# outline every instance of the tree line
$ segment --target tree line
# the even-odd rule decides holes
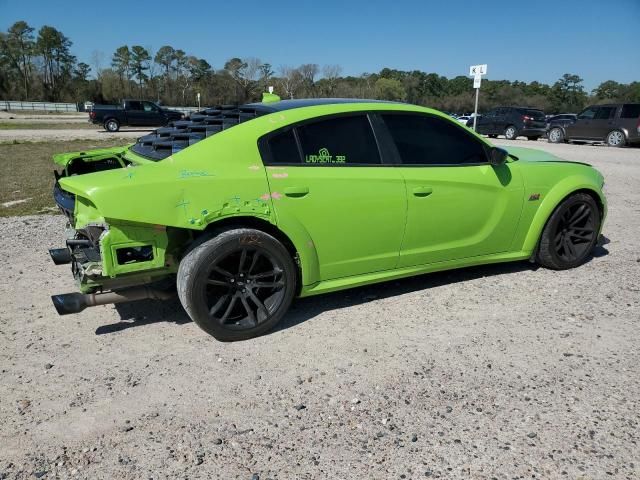
[[[168,45],[162,46],[156,51],[147,46],[122,45],[109,58],[101,51],[93,51],[91,65],[77,60],[71,52],[72,41],[56,28],[44,25],[37,32],[24,21],[17,21],[5,32],[0,32],[0,100],[39,100],[77,102],[116,103],[122,98],[131,97],[153,100],[168,105],[195,105],[196,94],[200,92],[202,105],[231,104],[259,100],[262,92],[272,85],[282,98],[327,97],[353,97],[403,101],[453,112],[472,111],[474,101],[473,80],[466,76],[447,77],[417,70],[407,71],[385,68],[376,73],[364,73],[358,76],[342,76],[342,68],[338,65],[303,64],[298,66],[281,65],[277,68],[257,58],[231,58],[217,70],[205,60]],[[591,92],[587,92],[579,75],[566,73],[552,85],[533,81],[483,80],[479,108],[481,112],[499,105],[524,105],[540,108],[548,112],[577,112],[588,104],[616,101],[640,101],[640,81],[624,84],[611,80],[605,81]]]

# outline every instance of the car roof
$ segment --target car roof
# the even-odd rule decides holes
[[[403,104],[400,102],[394,102],[382,100],[347,98],[309,98],[307,99],[289,99],[272,102],[259,102],[246,104],[241,107],[253,108],[261,112],[270,113],[287,110],[322,105],[342,104],[365,103],[390,103]]]

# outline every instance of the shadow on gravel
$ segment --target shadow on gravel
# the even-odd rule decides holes
[[[440,286],[481,278],[534,270],[540,268],[535,264],[523,261],[519,262],[500,263],[432,273],[376,284],[295,300],[290,309],[278,326],[266,335],[296,326],[326,311],[346,308],[376,300],[392,297]],[[119,332],[129,328],[161,322],[171,322],[179,325],[190,323],[190,319],[177,298],[169,301],[145,300],[114,305],[122,320],[117,323],[98,327],[95,333],[99,335]],[[603,246],[610,242],[605,236],[602,242],[594,249],[592,257],[586,261],[605,256],[610,252]]]

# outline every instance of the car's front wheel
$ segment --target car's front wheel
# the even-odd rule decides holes
[[[555,127],[550,130],[548,134],[548,141],[551,143],[562,143],[564,140],[564,136],[563,132],[561,128]]]
[[[596,244],[600,228],[601,217],[599,208],[592,196],[585,193],[577,193],[570,196],[559,205],[548,220],[541,236],[536,257],[537,262],[547,268],[559,270],[577,267],[585,262]]]
[[[505,138],[509,140],[515,140],[517,137],[517,131],[515,126],[511,125],[505,129],[504,135],[505,133]]]
[[[240,228],[225,231],[197,245],[186,254],[179,266],[177,282],[179,298],[190,317],[205,331],[220,341],[233,341],[249,339],[263,334],[274,327],[286,313],[295,295],[297,274],[295,265],[287,249],[274,237],[259,230]]]
[[[607,135],[606,140],[607,144],[612,147],[622,147],[626,144],[626,140],[623,132],[617,130],[613,130]]]
[[[115,119],[109,119],[104,123],[104,127],[106,131],[112,132],[116,132],[119,130],[120,126],[119,122]]]

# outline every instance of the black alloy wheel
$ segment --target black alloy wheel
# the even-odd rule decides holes
[[[548,221],[542,233],[536,258],[539,263],[547,268],[558,269],[566,269],[575,267],[585,262],[596,244],[600,229],[601,217],[600,209],[591,195],[584,193],[576,193],[565,200],[558,206]]]
[[[275,326],[286,313],[296,293],[298,273],[291,254],[280,241],[263,231],[245,228],[235,228],[204,237],[185,254],[179,265],[177,280],[178,294],[182,304],[189,315],[203,330],[221,341],[232,341],[249,339],[263,334]]]
[[[209,315],[213,320],[230,329],[242,329],[253,328],[266,321],[283,301],[284,292],[283,266],[272,256],[267,252],[247,247],[242,247],[219,258],[211,265],[206,284],[203,285]]]

